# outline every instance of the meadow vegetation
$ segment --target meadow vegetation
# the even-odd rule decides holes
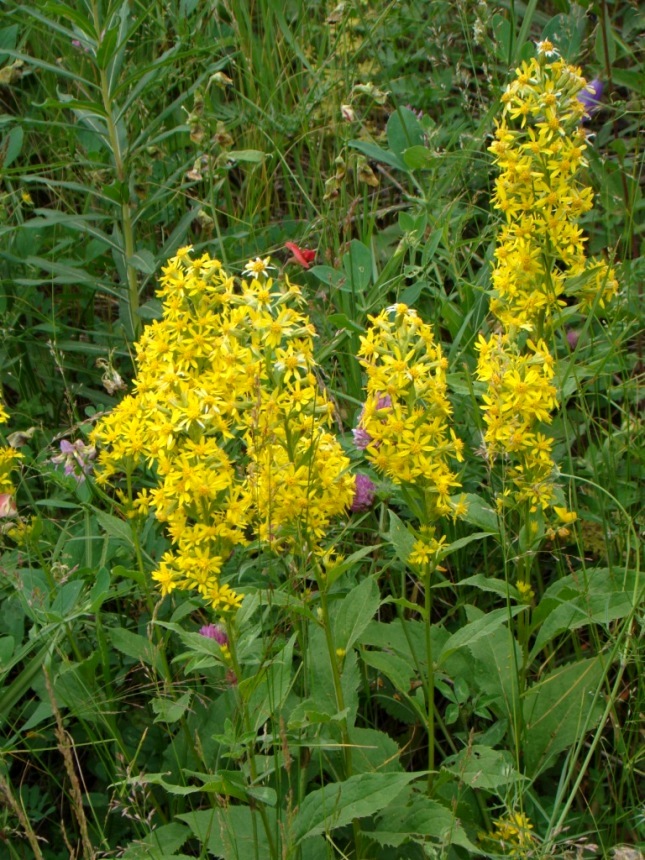
[[[484,857],[642,860],[645,849],[643,578],[641,570],[645,493],[642,135],[644,14],[636,2],[474,2],[278,0],[5,0],[0,21],[0,366],[2,370],[0,493],[0,856],[16,860],[223,858],[227,860],[403,860]]]

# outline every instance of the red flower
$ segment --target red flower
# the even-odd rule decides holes
[[[286,242],[285,247],[292,252],[293,256],[288,262],[294,261],[306,269],[310,268],[310,263],[314,261],[316,254],[315,250],[301,249],[299,246],[292,242]]]

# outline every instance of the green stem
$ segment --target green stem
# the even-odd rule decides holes
[[[252,738],[254,734],[245,698],[240,691],[239,684],[241,677],[241,667],[238,660],[236,646],[235,630],[231,622],[227,619],[226,626],[228,641],[228,649],[230,654],[232,667],[238,682],[235,686],[235,691],[239,710],[241,715],[245,734],[248,739],[245,743],[252,785],[258,784],[258,775],[255,758],[254,742]],[[261,818],[269,847],[271,858],[278,858],[273,832],[264,805],[253,798],[249,796],[249,806],[252,811],[257,810]],[[255,816],[252,815],[252,824],[254,831],[254,836],[253,840],[257,857],[258,840],[256,830],[257,826]]]
[[[425,601],[425,638],[427,667],[426,682],[427,722],[428,752],[428,793],[432,793],[435,765],[435,725],[434,696],[435,682],[431,630],[431,611],[432,607],[431,578],[432,572],[428,564],[424,573]]]
[[[121,223],[124,245],[124,263],[126,268],[128,289],[127,296],[129,323],[131,329],[129,333],[132,337],[136,337],[141,327],[141,322],[138,316],[139,300],[137,273],[133,266],[129,262],[135,254],[135,239],[129,200],[125,199],[121,204]],[[99,74],[101,94],[105,113],[110,146],[114,160],[116,178],[118,182],[125,186],[127,178],[123,156],[117,128],[114,118],[113,105],[108,76],[105,69],[100,69]],[[96,1],[93,5],[94,22],[97,34],[101,33],[102,29]]]

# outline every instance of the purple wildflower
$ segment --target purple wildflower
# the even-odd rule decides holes
[[[376,485],[368,476],[358,473],[355,478],[355,488],[354,497],[350,507],[351,512],[360,512],[368,510],[372,505],[374,501],[376,493]]]
[[[569,346],[572,351],[576,348],[580,336],[580,332],[574,329],[569,329],[566,334],[566,339]]]
[[[73,475],[78,483],[83,483],[87,474],[92,470],[92,462],[96,456],[96,448],[91,445],[87,445],[81,440],[76,440],[73,444],[64,438],[60,443],[60,449],[61,453],[51,458],[51,462],[57,465],[64,465],[64,472],[66,476]]]
[[[600,103],[604,89],[604,83],[599,79],[595,77],[578,95],[578,100],[584,105],[585,109],[584,121],[590,118],[592,114],[600,108]]]
[[[214,624],[210,624],[200,628],[199,633],[208,638],[213,639],[221,646],[226,646],[228,643],[228,637],[225,630],[221,625]]]

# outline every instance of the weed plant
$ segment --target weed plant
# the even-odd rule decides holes
[[[78,0],[24,3],[7,0],[0,21],[0,288],[3,445],[0,449],[0,857],[15,860],[222,858],[226,860],[414,860],[425,857],[642,858],[645,847],[643,733],[643,433],[642,11],[633,3],[342,2],[208,0]]]

